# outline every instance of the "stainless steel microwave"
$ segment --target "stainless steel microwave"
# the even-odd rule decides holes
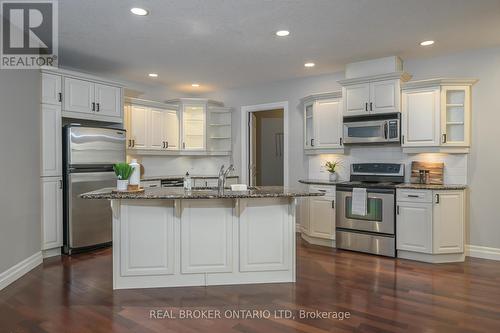
[[[343,122],[343,138],[345,144],[365,144],[388,143],[400,143],[401,138],[400,137],[400,113],[392,113],[392,114],[361,116],[344,117]]]

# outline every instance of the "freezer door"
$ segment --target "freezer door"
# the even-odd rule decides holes
[[[116,184],[116,178],[113,172],[86,172],[84,173],[70,173],[67,180],[67,199],[66,230],[65,249],[68,247],[72,249],[93,246],[107,243],[112,241],[112,214],[109,200],[84,200],[78,196],[83,193],[107,187],[114,187]]]
[[[120,162],[124,162],[126,158],[125,146],[126,142],[126,134],[125,130],[104,128],[84,127],[74,126],[76,127],[70,127],[66,130],[67,150],[67,165],[74,167],[83,167],[89,165],[108,165]]]

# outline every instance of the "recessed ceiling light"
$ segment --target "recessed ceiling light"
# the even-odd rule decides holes
[[[307,62],[309,63],[305,63],[304,66],[308,68],[314,67],[315,65],[315,63],[311,62]]]
[[[291,33],[287,30],[280,30],[276,32],[276,35],[280,37],[284,37],[289,35]]]
[[[422,46],[429,46],[434,44],[434,41],[432,40],[426,40],[428,41],[423,41],[419,44]]]
[[[158,76],[158,74],[156,73],[149,73],[148,76],[153,78],[157,78]]]
[[[191,86],[194,87],[200,87],[200,84],[196,83],[192,83]]]
[[[148,10],[142,8],[134,7],[135,8],[131,8],[130,10],[133,14],[141,16],[145,16],[149,14]]]

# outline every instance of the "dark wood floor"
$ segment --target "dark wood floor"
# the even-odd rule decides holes
[[[468,258],[465,263],[434,265],[333,250],[306,245],[299,240],[297,262],[297,284],[198,287],[112,291],[111,251],[107,249],[95,253],[46,260],[44,264],[0,292],[0,332],[172,332],[436,332],[500,332],[500,262]],[[149,319],[152,309],[170,310],[178,316],[181,310],[198,309],[220,310],[224,318],[225,310],[291,310],[296,319],[238,319]],[[326,319],[299,319],[301,309],[307,311],[348,311],[351,318],[342,320]]]

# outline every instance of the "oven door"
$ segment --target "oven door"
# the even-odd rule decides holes
[[[395,191],[391,189],[371,189],[367,190],[367,215],[363,216],[352,214],[352,189],[344,188],[338,188],[336,193],[337,195],[337,205],[336,226],[339,228],[387,234],[395,234]]]

